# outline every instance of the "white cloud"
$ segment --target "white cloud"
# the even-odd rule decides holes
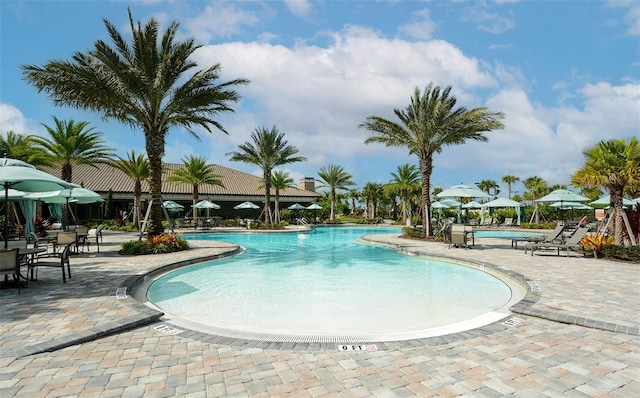
[[[4,103],[0,103],[0,133],[4,136],[7,132],[12,131],[17,134],[26,135],[33,134],[33,130],[29,122],[18,108],[10,104]]]
[[[415,12],[410,23],[400,26],[399,29],[400,33],[415,39],[426,40],[431,38],[433,32],[437,29],[438,25],[433,21],[431,19],[429,9],[424,9]]]
[[[204,42],[208,42],[213,38],[227,38],[234,34],[238,34],[244,26],[251,26],[255,25],[259,22],[259,18],[252,13],[238,7],[234,4],[220,3],[216,3],[215,6],[207,6],[200,12],[198,16],[188,21],[182,25],[189,32],[188,36],[195,38],[197,43]]]
[[[312,9],[312,5],[310,1],[304,0],[284,0],[284,2],[289,10],[290,10],[292,14],[299,16],[307,16],[311,13]]]
[[[490,12],[486,3],[482,2],[475,2],[470,6],[465,8],[462,14],[462,22],[474,22],[479,29],[494,34],[501,34],[514,28],[516,24],[513,15],[509,12]]]
[[[437,84],[454,86],[462,99],[468,95],[465,90],[480,87],[493,87],[496,81],[483,70],[476,59],[466,57],[459,49],[444,41],[431,41],[413,42],[382,37],[371,30],[356,26],[349,26],[343,32],[334,33],[332,43],[327,47],[322,47],[300,44],[292,48],[264,43],[228,43],[202,48],[196,55],[198,64],[221,63],[224,67],[222,81],[241,77],[251,79],[249,86],[238,88],[243,96],[242,104],[258,104],[249,109],[245,109],[229,119],[233,130],[239,132],[228,137],[236,145],[247,140],[255,127],[276,125],[312,164],[323,166],[329,157],[371,156],[388,150],[381,146],[362,145],[369,133],[357,127],[370,114],[393,118],[393,109],[407,107],[414,87],[424,88],[428,82],[433,81]]]

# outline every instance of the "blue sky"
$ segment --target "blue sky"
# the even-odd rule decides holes
[[[285,166],[296,181],[304,176],[316,177],[321,167],[336,163],[352,174],[359,189],[367,182],[387,183],[399,165],[419,162],[404,149],[362,143],[371,134],[356,127],[371,115],[394,119],[393,109],[405,109],[416,86],[422,89],[430,82],[451,87],[459,105],[469,108],[480,106],[506,113],[505,129],[488,133],[489,142],[449,147],[435,157],[432,185],[442,187],[491,179],[505,187],[500,180],[504,175],[540,176],[552,184],[569,184],[570,175],[584,162],[582,151],[604,139],[640,136],[640,3],[629,0],[609,1],[291,1],[25,1],[5,0],[0,3],[0,133],[45,134],[41,123],[53,125],[52,116],[89,122],[121,156],[132,149],[144,153],[144,134],[85,111],[58,107],[22,79],[20,65],[42,65],[51,59],[67,60],[75,51],[88,51],[97,39],[108,40],[103,17],[128,34],[127,6],[136,20],[159,19],[163,30],[173,19],[181,24],[180,38],[194,37],[203,47],[194,56],[199,65],[222,64],[222,81],[241,77],[251,80],[250,85],[237,87],[243,99],[234,106],[235,112],[219,118],[230,134],[202,132],[200,143],[181,130],[171,131],[166,142],[165,162],[179,162],[188,154],[205,156],[211,162],[258,175],[257,167],[229,161],[227,154],[246,141],[256,128],[276,126],[308,161]],[[521,192],[525,189],[518,183],[513,189]]]

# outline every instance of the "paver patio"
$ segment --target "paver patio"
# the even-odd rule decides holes
[[[513,314],[524,320],[512,326],[496,325],[469,332],[415,341],[379,343],[377,351],[339,351],[336,344],[320,343],[300,344],[242,340],[185,330],[175,335],[164,333],[161,326],[171,326],[154,312],[117,289],[136,276],[172,263],[201,261],[235,249],[234,245],[219,242],[191,241],[192,250],[166,255],[128,257],[116,254],[121,242],[137,238],[134,234],[106,231],[100,253],[94,251],[72,257],[72,278],[63,284],[58,269],[40,269],[37,281],[30,282],[28,289],[0,289],[0,396],[28,397],[76,396],[81,397],[151,397],[274,396],[291,397],[524,396],[594,396],[640,397],[640,265],[573,256],[569,258],[547,254],[531,256],[510,247],[510,240],[478,238],[473,249],[448,248],[445,244],[398,239],[393,234],[368,238],[406,251],[482,261],[519,274],[541,287],[541,297],[530,307],[532,315]],[[573,324],[576,319],[594,321],[586,327]],[[618,325],[618,331],[607,330],[606,324]]]

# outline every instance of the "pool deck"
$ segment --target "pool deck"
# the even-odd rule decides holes
[[[179,253],[145,256],[121,256],[116,253],[122,242],[138,237],[134,234],[105,231],[99,254],[92,244],[90,252],[72,256],[72,278],[63,285],[59,269],[39,269],[38,279],[18,294],[17,289],[0,289],[0,397],[40,397],[176,397],[251,396],[262,397],[328,397],[527,396],[640,397],[640,265],[587,258],[577,254],[557,257],[554,252],[538,252],[533,256],[512,248],[510,239],[477,238],[473,249],[449,248],[447,244],[400,239],[393,235],[371,236],[367,239],[414,254],[430,254],[483,262],[523,276],[540,294],[508,320],[467,332],[418,340],[376,343],[377,350],[341,351],[336,343],[282,343],[236,339],[179,329],[159,318],[161,314],[135,301],[122,288],[151,270],[177,263],[194,263],[236,250],[235,244],[191,240],[192,249]]]

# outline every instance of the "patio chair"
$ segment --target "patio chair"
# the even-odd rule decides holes
[[[453,244],[455,248],[456,247],[460,247],[464,246],[464,247],[468,248],[468,241],[470,236],[473,242],[474,238],[472,230],[468,230],[464,224],[451,224],[450,236],[449,243],[449,249]]]
[[[28,285],[28,279],[22,276],[20,270],[19,251],[18,247],[6,250],[0,250],[0,274],[5,276],[12,275],[14,280],[18,286],[18,293],[20,293],[21,283],[21,278],[25,278],[24,279]]]
[[[570,237],[563,243],[533,243],[525,245],[525,255],[527,250],[531,250],[531,254],[533,257],[533,252],[537,249],[557,249],[558,257],[560,254],[560,250],[567,250],[567,258],[570,250],[576,251],[575,250],[582,247],[581,240],[587,233],[589,229],[585,227],[581,227]]]
[[[87,237],[85,238],[87,246],[87,250],[89,251],[90,243],[93,240],[95,240],[96,245],[98,253],[100,250],[100,242],[102,237],[102,233],[103,225],[101,224],[96,228],[90,229],[87,234]]]
[[[49,247],[51,247],[50,240],[40,238],[36,233],[32,232],[30,233],[31,237],[31,241],[33,241],[33,247],[36,248],[43,248],[48,251]]]
[[[53,246],[53,250],[54,254],[57,253],[60,247],[64,247],[70,243],[74,246],[74,247],[77,252],[77,234],[74,230],[73,232],[58,232],[55,240]]]
[[[38,267],[54,267],[61,268],[62,272],[63,283],[66,283],[65,264],[67,269],[68,278],[71,278],[70,263],[70,256],[71,248],[76,244],[75,240],[66,244],[61,252],[44,254],[37,257],[35,261],[28,266],[32,271],[32,279],[33,277],[33,269],[35,269],[35,280],[37,280],[37,271]]]
[[[518,242],[537,243],[561,243],[565,240],[563,234],[565,230],[564,225],[558,224],[552,232],[548,234],[540,236],[518,237],[512,239],[512,245],[516,250]]]

